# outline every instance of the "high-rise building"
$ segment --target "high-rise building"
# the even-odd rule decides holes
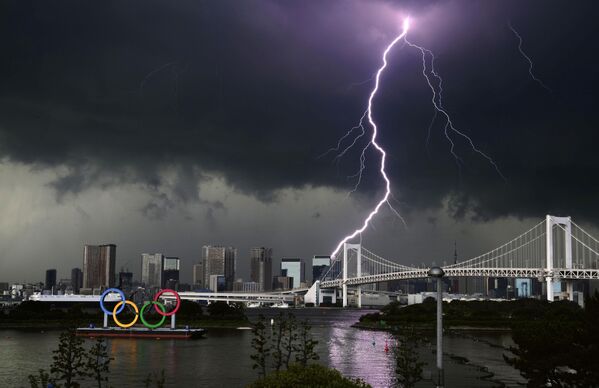
[[[204,283],[204,268],[203,261],[201,261],[197,264],[193,264],[193,286],[197,288],[203,288],[207,286]]]
[[[115,285],[115,274],[116,248],[116,244],[90,245],[86,244],[84,248],[83,273],[83,288],[90,288],[90,289],[106,287],[107,288]]]
[[[132,285],[133,281],[133,273],[128,271],[121,270],[118,275],[118,288],[124,291],[128,291],[131,290]]]
[[[43,287],[47,290],[52,290],[56,288],[56,283],[57,273],[56,269],[49,269],[46,271],[45,282],[45,287]]]
[[[79,268],[73,268],[71,271],[71,287],[74,293],[78,294],[81,287],[82,289],[83,283],[83,273],[81,269]]]
[[[180,263],[180,259],[177,257],[165,257],[163,261],[162,282],[162,288],[168,288],[176,290],[179,283]]]
[[[515,281],[515,289],[516,289],[515,293],[515,297],[518,298],[527,298],[531,297],[532,293],[532,279],[528,279],[516,278]]]
[[[312,260],[312,283],[320,279],[322,275],[324,275],[330,266],[331,262],[331,259],[330,255],[315,255]]]
[[[289,276],[281,275],[283,276],[274,276],[273,279],[273,290],[278,291],[290,290],[294,288],[294,278]]]
[[[250,249],[251,266],[250,277],[252,282],[259,283],[262,287],[262,291],[270,291],[272,287],[272,248],[256,247]]]
[[[209,283],[210,287],[208,288],[214,292],[221,292],[226,291],[225,289],[226,285],[225,276],[223,275],[210,275],[210,278]]]
[[[158,253],[152,254],[144,253],[142,254],[141,277],[141,281],[143,285],[147,288],[160,288],[162,285],[162,275],[164,255],[162,253]]]
[[[449,279],[448,288],[450,293],[458,294],[463,292],[464,291],[460,289],[460,282],[459,278],[455,277],[453,278],[447,278]],[[458,242],[454,241],[454,249],[453,264],[457,264],[457,243]]]
[[[305,263],[299,258],[282,258],[281,263],[281,271],[280,275],[284,277],[287,276],[293,279],[292,283],[292,287],[299,287],[301,283],[305,281]]]
[[[250,293],[255,293],[262,292],[263,290],[263,285],[256,282],[245,282],[241,281],[237,280],[239,281],[234,282],[234,291]]]
[[[225,275],[225,290],[232,290],[234,279],[235,281],[236,262],[237,250],[233,247],[213,246],[207,245],[202,247],[203,279],[203,287],[210,285],[210,275]]]

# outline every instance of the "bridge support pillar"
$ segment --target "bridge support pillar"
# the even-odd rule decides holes
[[[551,302],[554,301],[553,282],[553,278],[551,277],[546,277],[546,288],[547,300]]]
[[[103,328],[107,328],[108,324],[108,316],[105,312],[104,314],[103,321]]]
[[[347,293],[347,286],[346,281],[347,283],[348,257],[348,250],[347,243],[344,243],[343,250],[343,275],[342,296],[342,305],[344,308],[348,306]]]
[[[176,326],[176,314],[172,314],[174,315],[171,315],[171,329],[174,330]]]
[[[362,307],[362,295],[361,286],[358,286],[357,289],[357,307],[360,308]]]
[[[561,268],[572,269],[573,265],[572,261],[572,245],[571,222],[571,217],[559,217],[548,215],[546,217],[546,254],[547,258],[546,263],[546,271],[548,275],[546,278],[547,286],[547,298],[549,302],[554,300],[553,280],[554,272],[554,268]],[[555,250],[554,244],[553,225],[558,225],[564,232],[564,239],[563,243],[564,251],[564,262],[558,261],[556,264],[554,253],[557,253],[558,259],[560,256],[559,250]],[[569,300],[573,300],[573,284],[571,280],[566,280],[567,291]]]
[[[551,302],[554,300],[553,283],[552,270],[553,272],[553,229],[554,221],[552,216],[548,215],[546,217],[546,271],[550,276],[546,276],[546,288],[547,300]]]
[[[568,295],[568,300],[570,301],[574,301],[574,285],[572,280],[567,280],[566,283],[566,291]]]
[[[361,245],[357,245],[357,277],[361,277],[362,276],[361,263]],[[357,307],[360,308],[362,307],[362,297],[361,286],[358,286],[356,291],[357,293]]]
[[[347,285],[345,284],[343,284],[342,289],[342,305],[343,307],[347,307],[348,306],[347,291]]]

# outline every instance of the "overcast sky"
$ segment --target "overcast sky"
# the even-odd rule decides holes
[[[506,180],[463,139],[454,136],[455,151],[463,161],[458,169],[439,116],[428,129],[434,114],[430,91],[422,74],[421,53],[401,44],[392,50],[373,109],[381,143],[389,153],[388,166],[397,210],[405,217],[407,227],[385,208],[362,237],[366,248],[404,264],[438,263],[451,259],[454,240],[463,259],[488,251],[540,221],[545,214],[569,215],[595,232],[599,221],[596,92],[598,86],[596,26],[599,8],[595,2],[497,1],[141,1],[3,1],[0,13],[0,281],[40,281],[48,268],[58,268],[58,278],[70,278],[70,268],[82,266],[83,244],[117,243],[117,268],[127,267],[139,277],[141,252],[158,252],[183,258],[183,281],[191,281],[191,265],[199,259],[202,244],[219,244],[237,246],[239,277],[249,278],[249,247],[272,246],[275,259],[329,254],[341,238],[357,227],[382,194],[383,182],[378,172],[379,154],[367,151],[365,176],[357,192],[351,195],[364,138],[336,164],[333,153],[319,157],[360,120],[385,46],[401,32],[402,19],[409,15],[412,21],[408,39],[435,52],[437,72],[443,77],[443,101],[457,128],[470,136],[477,147],[495,161]],[[534,63],[533,72],[550,90],[545,89],[529,75],[529,64],[518,50],[518,39],[508,27],[509,21],[524,39],[522,47]]]

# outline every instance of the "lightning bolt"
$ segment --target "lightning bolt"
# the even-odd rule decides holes
[[[532,60],[524,51],[522,47],[523,43],[523,40],[521,36],[512,25],[510,21],[508,21],[508,26],[517,38],[519,42],[518,49],[521,55],[525,58],[529,65],[528,72],[532,79],[536,82],[542,87],[551,93],[552,93],[552,90],[537,77],[533,74],[533,64]]]
[[[455,143],[449,134],[450,130],[454,134],[464,139],[470,145],[471,149],[489,162],[493,167],[502,179],[507,180],[493,159],[488,155],[476,147],[472,139],[466,134],[455,127],[451,117],[444,107],[442,101],[442,87],[443,81],[441,77],[435,69],[434,65],[435,57],[432,51],[409,41],[405,36],[404,39],[407,45],[420,51],[422,56],[422,73],[432,93],[432,97],[431,101],[436,113],[442,115],[445,119],[444,133],[446,138],[450,144],[450,152],[454,157],[459,168],[462,160],[455,151]],[[436,90],[431,79],[431,74],[437,81],[437,88]],[[430,57],[430,70],[427,65],[427,56]]]
[[[385,150],[377,143],[377,135],[378,129],[372,114],[372,103],[379,89],[380,79],[381,75],[387,66],[387,56],[393,47],[405,37],[409,29],[409,20],[407,17],[403,23],[403,27],[402,31],[385,49],[382,56],[382,64],[375,74],[375,80],[374,87],[369,96],[366,112],[366,116],[372,129],[372,136],[369,142],[362,152],[360,176],[364,165],[363,160],[365,151],[371,144],[381,155],[380,172],[385,182],[385,193],[374,208],[363,222],[361,227],[345,237],[340,241],[331,255],[332,259],[338,254],[344,243],[354,238],[364,232],[369,225],[372,219],[383,205],[388,202],[391,192],[391,184],[385,170],[386,154]]]
[[[388,64],[387,57],[392,48],[402,41],[407,45],[420,51],[422,58],[422,73],[432,93],[431,103],[436,111],[428,129],[427,144],[430,138],[430,130],[439,114],[445,119],[444,134],[450,145],[450,152],[454,157],[459,168],[462,160],[455,151],[455,143],[450,134],[463,139],[470,145],[471,149],[490,163],[501,177],[505,180],[505,176],[501,172],[498,166],[492,158],[478,148],[469,136],[455,127],[451,117],[442,104],[443,80],[434,67],[435,56],[432,51],[408,41],[407,36],[410,24],[408,17],[403,22],[402,32],[385,48],[382,57],[382,64],[376,72],[374,86],[369,96],[367,107],[358,124],[352,128],[338,141],[337,146],[330,149],[322,156],[334,151],[339,152],[335,159],[336,161],[357,143],[358,139],[365,135],[364,121],[366,117],[372,130],[372,137],[362,150],[360,157],[360,167],[357,173],[350,177],[357,177],[357,182],[353,190],[349,194],[355,192],[361,181],[363,172],[365,168],[365,153],[371,145],[381,154],[380,172],[385,182],[385,192],[374,208],[364,220],[360,227],[339,241],[330,257],[335,258],[345,243],[357,236],[362,237],[362,233],[367,229],[374,217],[383,205],[387,204],[392,211],[405,223],[404,218],[389,204],[389,199],[392,195],[390,181],[385,170],[386,152],[377,142],[378,128],[373,118],[372,105],[379,88],[381,76]],[[340,152],[343,141],[351,135],[355,129],[361,129],[361,133],[355,137],[353,141]],[[430,69],[427,64],[427,57],[430,57]],[[436,89],[431,79],[436,79]]]

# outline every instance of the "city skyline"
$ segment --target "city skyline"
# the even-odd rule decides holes
[[[176,260],[176,270],[179,271],[181,259],[177,257],[167,256],[162,253],[149,254],[147,253],[142,253],[139,267],[139,271],[131,270],[137,266],[135,264],[127,266],[121,265],[114,265],[114,281],[118,280],[118,275],[120,270],[131,272],[135,280],[150,287],[160,287],[164,282],[163,275],[166,268],[162,265],[169,260]],[[48,271],[54,271],[54,276],[55,280],[64,278],[58,274],[70,274],[70,280],[74,289],[81,288],[83,283],[82,279],[83,275],[81,269],[75,266],[69,269],[63,268],[46,269],[46,279],[48,279]],[[298,260],[301,262],[301,281],[307,281],[305,265],[306,265],[306,260],[302,258],[275,257],[273,262],[272,249],[270,249],[271,273],[275,276],[279,276],[282,269],[283,261]],[[206,247],[213,248],[235,250],[233,263],[232,261],[233,274],[231,282],[231,286],[234,281],[241,279],[249,281],[251,277],[251,270],[243,275],[235,271],[237,264],[237,249],[233,247],[225,247],[218,245],[203,245],[202,252]],[[192,263],[192,270],[189,275],[181,278],[190,281],[181,281],[184,283],[194,284],[194,268],[199,265],[203,266],[204,259],[200,258]],[[264,248],[251,247],[247,256],[247,261],[251,268],[252,254],[257,250],[266,249]],[[116,247],[116,244],[103,244],[97,245],[85,244],[84,247]],[[41,280],[26,281],[29,283],[40,283],[47,284],[47,281],[43,281],[43,275]],[[311,259],[309,259],[311,267],[314,259],[329,256],[320,256],[316,255]],[[81,275],[81,280],[73,281],[75,273]],[[15,282],[20,281],[20,279],[8,279],[7,282]],[[86,249],[84,249],[83,262],[86,260]],[[115,248],[115,263],[118,258]],[[153,263],[153,269],[148,265]],[[207,274],[203,270],[199,273]],[[125,263],[130,264],[131,260],[129,260]],[[118,272],[116,267],[121,268]]]
[[[551,2],[544,0],[230,0],[34,1],[1,1],[0,151],[0,386],[223,386],[465,387],[508,386],[599,386],[599,201],[599,160],[596,156],[599,45],[595,44],[599,1]]]
[[[9,67],[3,78],[0,132],[0,208],[1,280],[42,280],[31,268],[56,266],[60,273],[80,265],[80,245],[107,240],[120,247],[116,267],[136,268],[140,252],[168,252],[181,258],[181,274],[190,274],[202,242],[229,244],[246,253],[252,246],[271,246],[277,257],[307,257],[330,254],[339,240],[357,226],[371,210],[382,188],[375,154],[367,153],[365,176],[356,192],[348,196],[357,182],[350,177],[359,169],[359,146],[336,161],[333,153],[322,155],[359,121],[382,50],[400,31],[405,16],[411,17],[410,40],[437,53],[436,67],[444,78],[444,102],[457,124],[501,168],[506,181],[456,137],[454,150],[464,161],[457,166],[439,119],[428,129],[434,114],[428,86],[422,77],[420,52],[406,47],[392,51],[373,113],[381,126],[380,139],[389,152],[388,167],[394,194],[393,204],[405,218],[407,227],[390,211],[384,210],[362,237],[378,253],[405,265],[449,261],[453,242],[457,240],[463,258],[475,256],[512,237],[512,230],[526,230],[546,214],[573,216],[595,234],[599,215],[593,201],[599,188],[585,177],[599,169],[592,147],[597,120],[588,99],[596,89],[594,78],[579,82],[580,74],[592,73],[596,50],[589,50],[587,38],[593,26],[585,15],[593,14],[596,6],[582,3],[571,18],[564,19],[559,5],[543,5],[543,14],[538,14],[538,3],[499,2],[476,8],[461,2],[391,4],[383,1],[295,5],[265,1],[253,7],[224,2],[202,5],[155,5],[139,20],[131,5],[122,5],[121,19],[86,11],[83,28],[75,18],[64,20],[65,35],[46,36],[60,17],[59,10],[44,5],[45,17],[30,25],[31,15],[16,8],[6,27],[25,37],[21,47],[5,36]],[[168,35],[156,32],[152,16],[169,15],[182,23]],[[523,38],[522,46],[534,62],[534,73],[551,91],[534,82],[508,21]],[[579,53],[576,59],[554,52],[559,45]],[[248,273],[250,264],[239,259],[239,273]],[[248,50],[240,50],[238,36],[243,36]],[[137,25],[141,34],[130,34],[129,25]],[[98,28],[106,28],[106,35],[96,36]],[[94,49],[80,42],[97,41]],[[172,30],[166,18],[160,27]],[[565,45],[563,29],[570,31]],[[326,20],[336,20],[335,30]]]

